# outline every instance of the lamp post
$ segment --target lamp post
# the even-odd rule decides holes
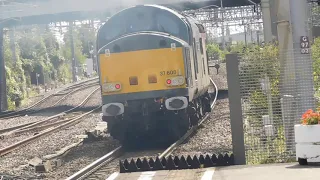
[[[38,79],[40,75],[41,74],[36,73],[36,79],[37,87],[39,84]]]

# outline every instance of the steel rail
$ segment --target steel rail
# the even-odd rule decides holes
[[[70,111],[71,111],[79,107],[84,103],[85,103],[86,98],[85,100],[78,105],[78,106],[71,109],[67,111],[62,112],[58,114],[51,116],[46,119],[24,124],[9,128],[5,129],[1,129],[0,132],[1,133],[0,136],[4,134],[2,133],[12,132],[10,131],[18,130],[16,131],[23,129],[33,127],[40,124],[45,122],[59,117],[64,115]],[[93,85],[87,86],[81,87],[83,88],[76,89],[72,91],[63,97],[57,102],[51,106],[49,107],[53,107],[55,106],[60,102],[71,94],[76,92],[90,87],[95,86],[95,84]],[[98,90],[100,88],[97,88],[94,92]]]
[[[18,130],[16,130],[13,134],[17,135],[18,134],[23,133],[34,130],[41,129],[54,126],[66,122],[70,121],[70,119],[66,119],[68,120],[63,120],[56,122],[55,122],[41,126],[37,127],[36,125],[31,125],[28,127],[23,127],[22,129]],[[93,94],[97,92],[100,88],[97,88],[86,97],[84,101],[83,101],[77,106],[69,110],[63,112],[63,113],[64,114],[59,117],[60,118],[66,115],[71,115],[71,119],[72,118],[77,116],[77,114],[68,113],[79,108],[85,104]],[[42,122],[38,124],[37,125],[44,123]]]
[[[81,180],[87,177],[92,174],[103,166],[107,164],[113,160],[123,155],[125,152],[122,146],[120,146],[114,150],[110,152],[104,156],[93,162],[89,165],[82,169],[66,179],[67,180]],[[160,159],[169,155],[182,143],[200,126],[209,116],[209,113],[207,113],[197,126],[195,126],[192,128],[182,137],[168,148],[159,156]],[[210,78],[211,83],[212,83],[215,88],[215,96],[213,101],[211,104],[211,108],[212,110],[215,106],[217,100],[218,94],[218,88],[212,79]]]
[[[93,83],[87,84],[80,86],[75,87],[80,89],[71,89],[71,91],[66,94],[60,99],[55,103],[47,108],[50,108],[56,106],[58,104],[67,97],[71,94],[78,91],[83,89],[86,88],[91,87],[99,83],[95,82]],[[15,115],[7,116],[9,115],[4,115],[0,120],[4,120],[12,118],[24,116],[26,114],[33,114],[41,111],[41,109],[37,110],[33,110],[33,111],[29,109],[30,110],[24,110],[20,112],[16,111],[17,112],[13,114]],[[46,99],[44,100],[46,100],[51,97],[57,95],[57,93],[55,93]],[[64,90],[60,91],[59,92],[59,93],[66,90],[65,88]],[[68,88],[70,88],[69,86]],[[75,88],[74,86],[73,88]],[[63,95],[62,93],[61,95]],[[1,129],[0,131],[2,131]]]
[[[18,142],[14,144],[9,146],[2,149],[0,149],[0,157],[5,155],[11,152],[17,148],[27,144],[36,139],[43,136],[54,132],[72,125],[72,124],[77,123],[77,121],[83,117],[89,114],[90,114],[95,111],[99,110],[101,107],[101,106],[99,107],[94,109],[77,117],[72,119],[68,122],[65,123],[61,125],[56,127],[50,128],[34,136],[28,138],[24,140]]]
[[[101,108],[101,106],[90,111],[73,118],[72,118],[68,121],[63,123],[63,124],[56,127],[49,128],[40,133],[36,135],[25,139],[7,147],[0,149],[0,156],[6,155],[7,154],[11,152],[15,149],[32,141],[40,137],[56,131],[62,128],[68,127],[70,125],[77,122],[78,120],[87,115]],[[100,88],[97,88],[97,89],[86,97],[86,99],[80,104],[83,104]],[[77,107],[73,108],[73,110],[80,107],[79,104]],[[68,110],[69,112],[71,111],[69,110]]]
[[[119,147],[100,158],[90,164],[76,173],[66,179],[67,180],[78,180],[83,179],[90,175],[99,169],[106,164],[121,156],[124,152],[124,150],[122,146],[119,146]]]

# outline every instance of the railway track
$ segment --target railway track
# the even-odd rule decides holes
[[[120,146],[115,149],[102,157],[98,159],[79,171],[66,179],[69,180],[78,180],[87,179],[91,180],[96,179],[106,179],[106,175],[109,170],[108,164],[117,159],[123,156],[126,152],[125,148],[122,146]],[[166,158],[170,156],[172,152],[188,138],[193,135],[202,123],[206,121],[209,117],[209,113],[207,113],[196,126],[192,127],[186,134],[177,141],[170,146],[158,156],[159,159]],[[215,104],[218,96],[218,88],[211,78],[211,83],[212,83],[215,89],[215,96],[213,101],[211,105],[211,109],[215,108]],[[116,173],[111,175],[111,176],[116,175],[117,171]]]
[[[98,78],[94,78],[75,84],[74,84],[63,89],[58,91],[58,92],[50,94],[43,98],[38,101],[30,106],[17,111],[10,111],[2,112],[0,115],[0,121],[3,120],[12,118],[17,117],[24,116],[27,114],[32,114],[36,113],[40,111],[40,109],[36,109],[36,107],[40,105],[47,100],[52,97],[57,96],[63,95],[63,97],[61,98],[55,103],[48,107],[53,107],[60,103],[63,100],[69,95],[86,87],[90,86],[90,87],[95,85],[98,84]],[[1,134],[1,129],[0,132]]]
[[[4,134],[5,133],[10,132],[15,130],[19,130],[27,128],[30,128],[43,123],[57,118],[76,109],[77,108],[79,108],[79,105],[75,107],[66,111],[64,111],[58,114],[51,116],[44,120],[40,120],[35,122],[27,123],[20,125],[4,129],[0,129],[0,139]],[[60,103],[62,101],[72,94],[82,90],[85,89],[98,85],[98,83],[92,83],[94,84],[89,84],[85,86],[80,87],[77,89],[72,89],[56,102],[49,107],[54,107]],[[36,112],[25,112],[29,114],[35,113]],[[42,110],[38,110],[37,112],[38,112]],[[22,116],[21,114],[18,116]],[[10,117],[12,118],[11,115]],[[84,103],[83,101],[82,103]]]
[[[0,156],[3,156],[22,146],[23,146],[43,136],[54,132],[59,130],[59,129],[68,127],[79,122],[81,118],[93,112],[101,109],[101,106],[93,109],[87,112],[75,111],[79,108],[86,104],[89,99],[101,88],[97,88],[91,93],[79,104],[75,107],[58,114],[36,122],[15,127],[3,130],[2,131],[1,138],[5,138],[13,136],[17,136],[21,134],[31,132],[34,134],[18,142],[4,148],[0,149]]]

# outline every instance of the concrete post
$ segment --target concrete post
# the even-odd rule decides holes
[[[227,54],[226,57],[227,78],[228,86],[228,91],[229,103],[230,113],[231,127],[232,135],[233,153],[235,157],[235,164],[239,165],[243,165],[246,164],[245,150],[244,141],[244,136],[243,123],[242,110],[241,99],[240,88],[239,67],[239,63],[238,56],[235,54]]]
[[[262,17],[263,19],[264,36],[264,38],[265,43],[268,43],[272,41],[272,26],[270,10],[270,5],[269,0],[261,0]]]
[[[0,112],[8,109],[7,97],[7,93],[6,88],[7,87],[6,80],[5,65],[4,52],[4,48],[3,35],[4,37],[3,31],[3,27],[0,27]]]
[[[225,50],[225,29],[224,24],[225,26],[224,19],[224,13],[223,0],[220,0],[221,14],[222,21],[221,24],[221,28],[222,32],[221,30],[222,34],[222,49]]]
[[[299,104],[297,111],[299,119],[303,113],[308,109],[315,109],[314,93],[313,88],[314,88],[313,77],[313,69],[311,55],[309,48],[311,39],[310,34],[309,23],[310,13],[307,0],[290,0],[291,22],[292,33],[293,39],[294,60],[296,71],[295,77],[297,96]],[[306,48],[302,48],[303,45]],[[309,42],[306,41],[309,40]]]
[[[278,39],[277,34],[278,36],[277,31],[277,19],[278,7],[276,5],[276,0],[269,0],[270,7],[271,19],[271,24],[272,34],[273,38],[277,40]]]

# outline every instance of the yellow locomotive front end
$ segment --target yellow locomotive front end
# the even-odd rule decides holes
[[[103,47],[100,51],[100,78],[102,90],[103,103],[105,104],[103,109],[105,116],[114,116],[119,115],[127,111],[131,114],[134,113],[145,113],[143,107],[148,106],[148,113],[161,110],[159,106],[164,105],[166,109],[172,109],[179,110],[187,107],[188,101],[186,97],[188,93],[186,86],[186,82],[185,61],[183,43],[173,39],[166,35],[150,33],[138,33],[131,35],[125,36],[114,41]],[[165,102],[172,97],[177,97],[180,101],[180,108],[177,103],[174,107]]]
[[[115,53],[110,54],[110,49],[106,49],[106,53],[100,54],[100,62],[101,72],[100,72],[102,88],[102,96],[108,96],[118,94],[124,94],[139,93],[174,89],[186,87],[185,80],[185,73],[183,51],[182,47],[174,47],[170,48],[146,49]],[[146,42],[135,42],[137,47],[142,43],[148,43]],[[172,43],[172,47],[177,44]]]

